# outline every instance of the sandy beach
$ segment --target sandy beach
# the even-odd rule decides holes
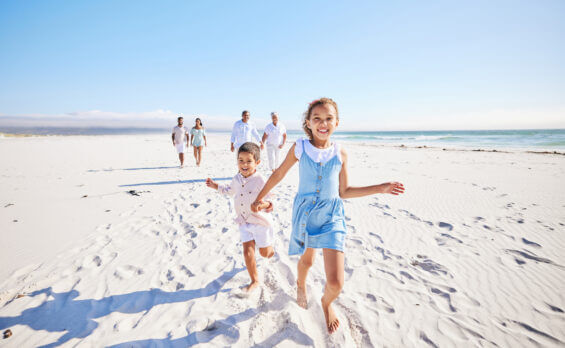
[[[477,346],[498,347],[565,346],[565,155],[511,152],[444,151],[440,148],[391,147],[357,143],[343,144],[349,154],[350,184],[365,185],[395,180],[405,183],[405,196],[380,195],[344,201],[348,228],[345,263],[345,286],[334,306],[342,325],[333,336],[327,335],[320,303],[325,277],[320,252],[308,278],[309,307],[306,311],[295,304],[296,258],[287,255],[292,205],[298,182],[297,165],[274,191],[275,255],[271,260],[257,259],[262,286],[248,297],[242,297],[240,288],[248,282],[231,200],[204,186],[206,177],[227,181],[236,174],[235,155],[229,151],[229,134],[209,134],[201,168],[195,167],[191,153],[186,168],[180,168],[168,134],[143,135],[16,137],[0,139],[0,331],[11,330],[12,336],[0,341],[0,346],[19,347],[65,345],[129,347],[133,346],[334,347],[462,347]],[[266,162],[262,162],[259,171],[267,176]]]

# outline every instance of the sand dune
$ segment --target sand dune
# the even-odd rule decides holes
[[[350,179],[356,186],[399,179],[408,190],[402,197],[380,195],[345,201],[348,230],[344,290],[334,305],[342,324],[336,335],[327,336],[319,303],[325,279],[321,252],[308,276],[309,307],[306,311],[295,304],[296,258],[287,255],[293,197],[298,183],[296,166],[275,191],[276,255],[270,260],[258,260],[262,287],[246,298],[239,289],[247,282],[237,227],[232,222],[234,211],[231,200],[204,186],[205,177],[228,180],[237,172],[226,135],[210,135],[201,168],[195,168],[189,155],[188,167],[179,170],[167,133],[163,135],[0,138],[1,179],[0,330],[10,329],[14,334],[0,344],[13,347],[66,345],[127,347],[136,346],[224,346],[247,347],[343,346],[348,347],[565,346],[565,157],[557,155],[445,151],[439,149],[393,148],[360,144],[344,144],[350,155]]]

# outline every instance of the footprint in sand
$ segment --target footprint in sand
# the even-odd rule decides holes
[[[100,257],[101,256],[96,255],[93,259],[93,263],[98,267],[100,267],[102,263],[102,261]]]
[[[448,230],[448,231],[452,231],[453,229],[453,225],[450,224],[445,222],[439,222],[438,226],[441,228],[444,228]]]
[[[132,265],[126,265],[124,266],[119,266],[116,270],[113,275],[118,279],[123,280],[132,278],[133,276],[145,274],[144,273],[143,269],[140,268]]]
[[[184,273],[185,275],[189,277],[193,277],[195,276],[186,266],[182,265],[179,267],[178,267],[180,271]]]
[[[166,276],[167,280],[169,281],[173,281],[175,277],[174,276],[173,272],[170,270],[168,270]]]

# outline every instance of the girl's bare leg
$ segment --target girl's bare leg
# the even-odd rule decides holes
[[[315,255],[315,249],[311,248],[307,248],[303,255],[301,257],[298,263],[297,268],[298,273],[297,284],[297,304],[301,307],[307,309],[307,303],[306,280],[308,272],[312,265],[314,261]]]
[[[197,147],[195,146],[193,146],[194,157],[196,161],[197,166],[198,164],[197,151]]]
[[[249,292],[258,286],[259,282],[257,269],[255,257],[255,241],[251,240],[243,243],[243,253],[245,261],[246,267],[251,279],[251,283],[244,289]]]
[[[326,283],[324,293],[321,302],[325,317],[327,328],[330,334],[336,331],[339,326],[339,321],[331,305],[333,301],[337,298],[341,291],[344,281],[344,254],[343,252],[331,249],[323,249],[324,265],[326,276]]]

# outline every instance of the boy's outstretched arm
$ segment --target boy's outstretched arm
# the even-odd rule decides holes
[[[375,185],[360,187],[352,187],[348,185],[347,164],[347,153],[342,148],[341,152],[342,162],[342,167],[339,178],[339,193],[341,198],[355,198],[380,193],[387,193],[397,195],[404,193],[404,187],[402,183],[396,182],[392,182]]]
[[[261,210],[261,205],[264,204],[263,199],[286,175],[290,169],[298,160],[295,155],[294,151],[296,144],[294,144],[289,150],[285,159],[281,165],[275,170],[269,178],[251,206],[251,210],[254,212]]]

